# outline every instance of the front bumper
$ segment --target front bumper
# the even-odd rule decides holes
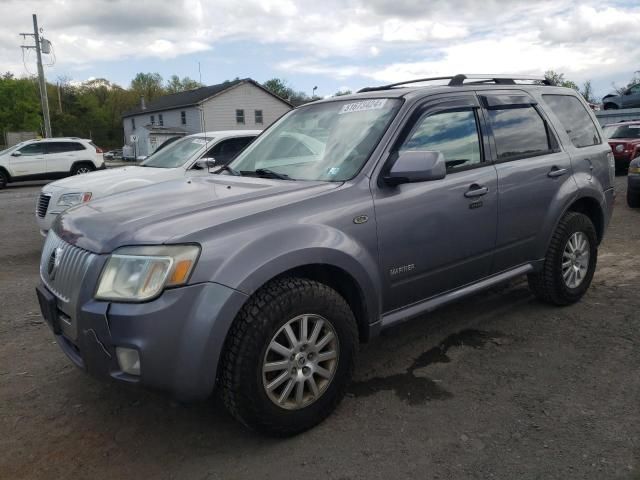
[[[204,283],[167,290],[152,302],[133,304],[103,302],[91,299],[83,303],[79,303],[73,319],[60,311],[52,326],[60,347],[75,365],[96,377],[167,391],[182,401],[200,400],[209,396],[214,388],[218,362],[227,332],[236,314],[246,299],[245,295],[232,289],[216,283]],[[141,375],[126,374],[120,369],[115,352],[116,347],[136,348],[140,357]],[[55,322],[74,322],[73,328],[55,328]],[[38,290],[51,293],[44,284],[40,284]],[[43,315],[47,319],[46,307],[41,304]],[[75,331],[75,338],[67,333]]]

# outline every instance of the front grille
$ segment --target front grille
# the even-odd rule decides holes
[[[40,265],[40,275],[43,282],[51,292],[63,302],[69,304],[75,303],[85,275],[92,262],[97,255],[83,249],[74,246],[64,241],[51,230],[48,234],[43,249]]]
[[[47,212],[51,196],[50,194],[40,194],[37,202],[36,209],[37,214],[40,218],[44,218]]]

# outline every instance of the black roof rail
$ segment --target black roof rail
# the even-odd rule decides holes
[[[389,84],[376,87],[366,87],[361,89],[356,93],[361,93],[373,91],[389,90],[395,87],[428,81],[445,80],[449,80],[448,86],[460,86],[464,84],[466,80],[475,80],[466,84],[483,84],[492,83],[500,85],[512,85],[516,84],[516,80],[521,81],[534,81],[544,85],[552,85],[544,76],[524,75],[468,74],[458,74],[453,76],[446,76],[423,78]]]

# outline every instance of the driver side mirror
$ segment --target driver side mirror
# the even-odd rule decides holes
[[[197,160],[195,164],[195,168],[198,169],[210,169],[214,167],[216,163],[216,162],[215,158],[211,157],[207,158],[202,158]]]
[[[392,186],[408,183],[422,182],[443,179],[446,175],[446,165],[444,156],[441,152],[435,151],[403,151],[397,153],[397,158],[387,175],[384,178],[385,183]]]
[[[11,156],[15,157],[19,157],[23,155],[21,153],[20,151],[16,151],[12,153],[11,152]]]

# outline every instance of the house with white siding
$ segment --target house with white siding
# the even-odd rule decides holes
[[[207,131],[244,129],[249,130],[264,129],[293,107],[290,103],[274,94],[252,79],[246,78],[159,97],[147,103],[143,97],[138,107],[122,114],[125,145],[132,148],[134,156],[148,156],[168,138]]]

